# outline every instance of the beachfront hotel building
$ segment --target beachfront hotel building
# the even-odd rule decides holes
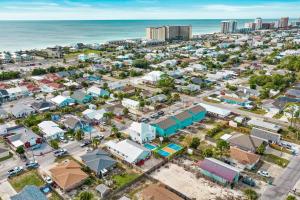
[[[230,21],[222,21],[221,24],[221,33],[227,34],[228,33],[236,33],[237,31],[237,21],[232,20]]]
[[[150,27],[146,28],[146,36],[147,40],[167,41],[178,40],[190,40],[192,37],[192,26],[164,26],[160,27]]]

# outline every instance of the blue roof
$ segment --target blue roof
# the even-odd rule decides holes
[[[22,191],[15,195],[11,197],[11,200],[47,200],[46,196],[44,195],[38,187],[33,185],[28,185],[30,186],[25,186]]]

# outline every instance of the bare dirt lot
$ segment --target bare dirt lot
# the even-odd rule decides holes
[[[152,173],[152,176],[160,181],[165,184],[181,192],[190,198],[194,198],[198,200],[204,200],[225,199],[243,199],[243,195],[241,191],[233,190],[229,188],[225,188],[217,184],[203,178],[197,179],[193,173],[186,171],[181,167],[175,164],[169,163],[167,168],[164,166],[158,170]]]

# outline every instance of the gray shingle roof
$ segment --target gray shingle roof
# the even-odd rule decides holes
[[[27,186],[25,186],[23,190],[19,193],[11,197],[11,200],[47,200],[46,196],[42,193],[38,187],[31,185]]]
[[[98,174],[104,169],[107,169],[115,165],[116,163],[116,161],[110,157],[108,153],[99,149],[92,152],[90,152],[82,156],[81,157],[81,158],[87,166]]]
[[[280,140],[281,136],[282,135],[273,132],[262,129],[256,128],[254,127],[251,131],[251,135],[261,139],[267,142],[271,141],[274,142],[278,142]]]
[[[182,121],[186,120],[187,119],[192,118],[192,116],[188,111],[184,111],[182,112],[181,112],[175,115],[174,117],[179,120]]]
[[[167,118],[162,120],[155,124],[158,124],[156,125],[163,129],[166,129],[172,126],[176,125],[176,121],[172,119],[169,117]]]

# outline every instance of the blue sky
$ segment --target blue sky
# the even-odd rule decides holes
[[[278,18],[282,16],[289,16],[292,18],[300,18],[300,0],[224,0],[0,0],[0,20],[27,19],[35,19],[39,20],[48,19],[132,19],[205,19],[254,18],[259,16],[265,18]]]

